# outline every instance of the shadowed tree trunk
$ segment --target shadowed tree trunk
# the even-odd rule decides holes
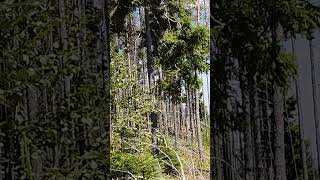
[[[318,105],[319,100],[317,96],[317,92],[316,75],[314,62],[313,45],[312,36],[311,40],[310,38],[309,41],[310,58],[311,68],[311,74],[312,86],[313,104],[314,109],[313,107],[315,125],[316,137],[317,155],[318,170],[318,174],[320,174],[320,153],[319,132],[319,103]]]
[[[153,66],[154,66],[153,62],[152,51],[152,39],[151,35],[150,18],[150,5],[148,0],[145,0],[144,4],[145,18],[145,32],[146,36],[147,62],[147,68],[149,83],[149,88],[150,96],[151,94],[153,100],[155,100],[155,98],[152,91],[154,82],[154,77],[153,75],[154,71]],[[153,149],[156,154],[158,150],[157,149],[157,126],[154,126],[154,128],[152,128],[153,144]],[[151,112],[149,116],[149,118],[153,125],[154,124],[158,124],[157,120],[158,118],[156,113],[152,112]]]
[[[273,83],[273,112],[275,124],[275,133],[274,138],[275,136],[274,145],[274,162],[275,176],[275,180],[287,180],[286,171],[285,147],[284,135],[285,131],[284,126],[284,95],[283,93],[284,89],[278,85],[277,85],[275,81]],[[273,22],[271,26],[272,40],[272,47],[271,58],[276,62],[278,58],[280,52],[277,48],[277,44],[280,39],[281,41],[280,37],[282,37],[282,32],[281,27]],[[276,16],[273,13],[272,16]]]
[[[245,157],[245,165],[246,179],[250,180],[254,180],[254,174],[253,170],[254,166],[254,158],[253,160],[254,155],[253,150],[253,146],[252,141],[253,143],[252,133],[252,129],[250,113],[250,104],[249,89],[247,68],[245,67],[243,60],[239,60],[240,72],[240,83],[242,99],[243,120],[244,122],[244,141],[245,151],[244,149]]]
[[[111,0],[98,0],[101,6],[102,14],[102,19],[100,27],[101,27],[100,31],[101,37],[100,36],[101,46],[101,63],[102,69],[101,67],[102,79],[102,96],[104,99],[106,107],[104,117],[106,118],[101,120],[101,124],[102,128],[101,131],[102,131],[101,135],[105,133],[106,143],[105,151],[106,155],[106,163],[104,166],[104,175],[107,180],[111,180],[110,167],[110,161],[111,139],[111,121],[112,123],[111,114],[111,96],[110,92],[111,88],[111,76],[110,71],[111,73],[110,64],[111,60],[110,47],[111,40],[110,25],[110,15],[111,9],[110,11]]]
[[[308,173],[306,158],[306,148],[304,140],[304,130],[302,121],[303,113],[301,110],[301,98],[300,100],[301,94],[300,89],[299,80],[295,80],[295,88],[297,109],[298,117],[299,129],[300,141],[301,153],[303,172],[303,179],[305,180],[309,180]],[[294,40],[295,39],[291,38],[292,52],[293,56],[295,56]],[[299,64],[298,61],[297,64]],[[299,73],[299,70],[298,71]]]
[[[274,88],[273,103],[274,107],[275,129],[275,142],[274,146],[275,156],[274,161],[275,175],[275,179],[278,180],[286,180],[286,166],[285,153],[284,132],[284,118],[283,111],[284,113],[283,100],[283,90],[282,88],[275,85],[274,84],[273,90]]]

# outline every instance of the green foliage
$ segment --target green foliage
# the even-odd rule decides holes
[[[272,79],[278,84],[283,87],[286,87],[290,81],[291,80],[296,78],[297,74],[297,64],[294,62],[296,62],[290,53],[281,53],[278,58],[273,67],[274,67],[274,70],[272,72]]]
[[[288,90],[288,85],[297,75],[297,65],[291,54],[283,50],[284,42],[290,38],[295,37],[302,34],[308,38],[312,38],[312,34],[315,29],[319,28],[319,17],[320,9],[303,0],[249,1],[241,1],[235,0],[225,1],[219,0],[212,3],[211,10],[211,30],[212,40],[211,62],[212,62],[210,71],[214,97],[211,97],[211,104],[213,107],[213,121],[218,129],[222,131],[221,135],[225,134],[225,129],[232,128],[235,124],[236,129],[244,132],[253,125],[243,127],[243,121],[240,121],[245,114],[238,109],[243,109],[243,102],[251,98],[245,99],[236,92],[230,84],[236,81],[241,81],[243,85],[240,90],[245,93],[258,89],[268,93],[270,92],[270,84],[278,86],[277,88]],[[291,118],[287,118],[286,131],[285,135],[287,170],[288,179],[296,179],[293,161],[294,157],[298,165],[298,174],[302,175],[301,150],[299,132],[299,127],[293,114],[295,103],[291,100],[284,105],[290,106],[285,109],[284,114]],[[270,120],[267,113],[263,115],[263,123]],[[236,102],[230,113],[229,109],[231,100]],[[292,141],[289,136],[289,129],[292,134]],[[270,122],[271,126],[281,130],[281,128],[276,127]],[[314,160],[309,159],[309,153],[307,162],[311,162]],[[263,138],[267,138],[269,136],[262,134]],[[255,118],[251,118],[251,122],[255,122]],[[251,89],[250,85],[258,86]],[[253,102],[248,102],[251,108]],[[262,109],[263,114],[267,110]],[[312,169],[311,163],[308,167]],[[259,159],[258,155],[255,159]],[[219,142],[216,145],[220,146]]]
[[[118,47],[123,41],[127,16],[139,8],[143,8],[143,0],[119,0],[111,1],[111,32],[112,36],[111,63],[111,77],[106,76],[104,58],[106,41],[103,36],[104,26],[102,8],[98,1],[63,1],[65,17],[60,17],[61,11],[59,1],[44,1],[39,2],[34,0],[20,1],[7,0],[0,3],[0,60],[0,113],[1,117],[0,128],[0,165],[2,169],[13,174],[14,178],[41,179],[105,179],[106,157],[109,136],[105,126],[109,119],[106,109],[110,108],[107,102],[112,100],[112,151],[111,158],[114,177],[123,177],[126,173],[117,171],[126,171],[144,179],[153,179],[164,176],[163,171],[174,174],[162,161],[169,162],[165,157],[157,157],[150,151],[151,134],[148,130],[149,123],[147,116],[150,112],[160,112],[154,107],[158,100],[153,101],[151,96],[144,84],[139,84],[140,67],[137,62],[132,63],[129,70],[127,51]],[[154,54],[158,55],[157,48],[165,32],[164,41],[174,48],[174,52],[188,53],[185,57],[181,54],[175,58],[170,54],[170,64],[179,68],[165,69],[166,79],[162,88],[168,93],[179,94],[184,81],[198,85],[202,84],[196,76],[196,71],[207,71],[208,67],[204,61],[208,56],[208,30],[204,27],[191,27],[191,12],[187,10],[185,1],[175,0],[149,1]],[[174,166],[180,170],[176,155],[166,147],[164,150],[173,161]],[[106,85],[111,80],[111,99],[106,99]],[[136,61],[144,61],[143,50],[138,50]],[[64,24],[66,32],[64,40],[62,31]],[[163,59],[158,58],[164,64]]]
[[[193,87],[199,88],[201,86],[201,82],[197,74],[199,72],[208,72],[208,66],[206,62],[208,57],[209,46],[209,36],[208,29],[203,26],[199,26],[191,27],[190,24],[188,28],[183,28],[179,30],[175,31],[166,31],[161,42],[160,51],[160,55],[158,58],[159,63],[162,67],[166,75],[164,82],[160,82],[162,89],[165,93],[175,97],[179,97],[181,93],[181,85],[184,84],[188,86]]]
[[[319,19],[320,15],[320,11],[319,7],[313,5],[309,2],[307,1],[295,0],[288,0],[286,1],[277,1],[276,7],[275,10],[277,14],[277,18],[282,26],[284,30],[284,32],[287,36],[291,35],[296,36],[294,35],[298,33],[304,35],[309,38],[311,37],[314,30],[320,26],[320,22]]]
[[[122,33],[125,27],[125,20],[126,16],[133,12],[136,7],[142,3],[138,0],[112,0],[111,6],[112,5],[113,12],[111,15],[111,32],[115,34],[116,33]]]
[[[98,13],[92,11],[93,16],[87,15],[83,22],[82,32],[87,35],[86,43],[82,41],[82,51],[76,37],[81,28],[74,25],[75,21],[66,21],[67,30],[66,49],[62,48],[59,24],[62,20],[58,16],[58,7],[51,1],[40,2],[31,0],[2,2],[0,10],[1,22],[0,44],[1,48],[0,77],[0,103],[1,119],[5,117],[0,126],[1,130],[4,134],[0,141],[7,139],[1,153],[1,166],[18,178],[25,177],[29,179],[36,178],[38,173],[44,178],[53,179],[58,178],[80,179],[84,178],[95,179],[105,179],[104,170],[107,163],[105,156],[107,144],[107,134],[104,127],[107,106],[105,97],[101,97],[101,89],[98,84],[103,81],[102,74],[89,68],[89,64],[95,63],[96,55],[89,54],[89,51],[95,52],[96,44],[92,46],[92,42],[97,42],[96,38],[92,38],[92,29],[86,27]],[[67,98],[66,78],[70,78],[70,91]],[[8,106],[5,108],[6,114],[2,115],[4,103]],[[88,56],[81,56],[80,53],[86,54],[86,50]],[[42,162],[39,168],[34,168]]]
[[[178,159],[176,154],[173,150],[168,147],[164,146],[160,146],[160,149],[161,151],[158,158],[165,162],[163,163],[164,167],[164,173],[174,175],[178,175],[179,171],[178,173],[177,170],[180,171],[181,167],[181,166]]]
[[[154,108],[149,92],[143,89],[143,85],[137,84],[137,78],[134,74],[129,78],[128,71],[127,60],[125,56],[125,52],[117,49],[118,47],[115,45],[112,50],[112,58],[113,60],[111,64],[112,74],[112,89],[113,103],[115,107],[113,128],[112,133],[112,147],[111,160],[112,176],[113,178],[120,177],[131,177],[130,173],[136,177],[140,177],[140,179],[155,179],[162,176],[163,166],[158,158],[153,157],[149,147],[144,145],[151,143],[151,134],[146,131],[146,115],[152,111],[157,112]],[[138,68],[136,64],[131,65],[131,71],[135,72]],[[115,38],[113,42],[117,42],[119,40]]]
[[[132,175],[128,175],[128,171],[129,172],[136,177],[142,177],[138,179],[144,179],[148,180],[155,179],[161,177],[162,177],[162,165],[159,159],[154,158],[152,154],[146,150],[146,151],[136,153],[116,152],[112,152],[111,155],[111,161],[112,177],[114,178],[119,177],[123,177],[123,175],[127,173],[126,177],[130,177]]]
[[[291,55],[287,53],[282,52],[280,42],[276,42],[275,48],[269,33],[272,29],[272,23],[278,25],[283,30],[283,34],[278,34],[282,41],[287,40],[281,37],[288,38],[297,34],[303,34],[310,37],[314,29],[319,26],[319,9],[304,1],[298,0],[285,0],[281,1],[277,1],[272,5],[259,6],[259,4],[247,2],[239,4],[234,1],[230,1],[224,5],[217,3],[213,10],[216,24],[212,26],[216,29],[212,33],[216,40],[217,46],[225,51],[232,50],[229,54],[224,56],[225,58],[230,57],[236,58],[246,64],[250,70],[250,74],[265,77],[281,86],[286,86],[291,78],[292,80],[297,74],[296,65]],[[276,56],[274,60],[271,55],[274,51],[276,47]],[[238,9],[240,5],[242,9],[236,11],[233,9]],[[217,22],[228,22],[222,24]],[[252,15],[257,13],[257,17]],[[222,9],[225,12],[221,13]],[[265,12],[266,9],[270,11]]]

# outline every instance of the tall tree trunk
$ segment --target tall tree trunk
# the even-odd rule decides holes
[[[197,86],[193,92],[195,104],[195,120],[197,136],[198,149],[200,160],[201,161],[203,160],[202,143],[201,125],[200,114],[200,104],[199,106],[200,100]],[[197,25],[200,25],[200,12],[201,8],[200,0],[197,0],[197,6],[196,4],[197,12]],[[195,67],[195,77],[197,77],[197,70]]]
[[[275,176],[275,180],[285,180],[287,179],[286,174],[286,166],[285,153],[284,132],[284,116],[283,111],[284,113],[283,96],[283,88],[280,87],[276,85],[274,85],[273,90],[274,90],[273,101],[274,108],[275,130],[275,139],[274,148],[275,156],[274,160]]]
[[[200,0],[197,0],[196,5],[197,19],[197,25],[200,25],[200,15],[201,7]]]
[[[150,22],[149,9],[150,9],[149,5],[149,1],[147,0],[146,0],[144,5],[145,17],[145,26],[146,40],[147,58],[147,68],[149,83],[149,85],[150,91],[152,87],[151,87],[153,80],[153,66],[152,49],[152,39],[151,35]]]
[[[254,124],[254,133],[255,141],[254,139],[255,144],[254,148],[255,158],[255,175],[257,179],[264,179],[263,175],[262,174],[263,167],[262,160],[261,156],[262,157],[261,138],[261,122],[259,114],[259,105],[257,87],[258,89],[257,81],[254,76],[255,75],[250,75],[249,79],[250,99],[250,109],[252,122],[250,123]]]
[[[161,89],[160,95],[161,109],[160,107],[161,111],[161,117],[160,121],[162,125],[163,123],[163,127],[162,127],[166,136],[168,135],[168,123],[166,109],[166,105],[164,93]],[[163,79],[163,74],[161,66],[159,68],[159,76],[161,82]]]
[[[34,178],[32,165],[32,161],[30,147],[30,143],[29,139],[28,139],[25,131],[22,131],[22,149],[23,147],[22,155],[23,153],[22,158],[24,158],[25,169],[28,179],[33,180]],[[25,127],[27,127],[32,123],[31,120],[35,117],[31,116],[31,109],[30,105],[34,105],[35,104],[30,102],[30,98],[28,90],[28,86],[24,91],[24,107],[26,108],[20,108],[19,101],[18,104],[16,112],[16,117],[20,116],[23,122]],[[21,113],[22,115],[18,115],[18,113]]]
[[[39,113],[40,108],[39,110],[38,104],[40,103],[38,100],[38,95],[37,90],[35,87],[31,86],[26,89],[27,107],[28,123],[32,124],[38,122],[38,118],[37,116]],[[30,157],[30,162],[32,166],[32,174],[33,174],[35,179],[41,179],[42,173],[42,163],[41,156],[39,153],[37,157],[35,158]],[[27,148],[28,144],[27,142],[25,148],[29,151],[30,151],[28,147]],[[22,137],[25,138],[27,137]],[[31,153],[33,152],[28,152]]]
[[[190,102],[189,100],[190,96],[188,92],[188,88],[186,88],[187,94],[186,92],[187,96],[186,109],[186,115],[187,113],[186,117],[185,122],[186,120],[186,131],[187,139],[190,145],[191,148],[192,145],[192,141],[191,137],[192,139],[191,125],[190,121],[191,117],[190,106]]]
[[[209,22],[208,17],[207,10],[206,3],[207,5],[206,0],[203,0],[204,11],[204,15],[205,25],[208,26],[208,20]]]
[[[2,136],[0,138],[0,142],[3,144],[0,147],[0,157],[2,157],[6,158],[6,154],[4,154],[4,149],[6,149],[2,147],[7,146],[9,146],[5,144],[5,137],[8,134],[4,132],[6,131],[4,130],[2,125],[0,128],[0,134],[5,134],[5,136]],[[6,106],[4,104],[0,103],[0,122],[1,124],[6,122],[7,118]],[[0,163],[0,180],[3,180],[3,173],[4,173],[6,169],[5,168],[5,163]],[[5,63],[6,62],[2,61],[0,63],[0,71],[2,72],[6,72],[5,67]],[[0,89],[5,89],[5,81],[1,79],[0,82]]]
[[[180,128],[182,128],[182,124],[181,119],[182,121],[181,116],[182,115],[181,113],[182,111],[181,110],[182,106],[181,108],[181,102],[178,102],[177,105],[177,111],[178,115],[177,113],[178,127],[177,129],[178,133],[177,131],[178,137],[179,138],[181,138],[182,129]]]
[[[318,113],[319,103],[318,105],[319,100],[317,96],[317,90],[316,75],[314,62],[313,45],[312,39],[310,39],[309,42],[310,57],[311,69],[312,90],[313,100],[313,106],[315,126],[316,136],[317,155],[318,173],[319,175],[320,173],[320,153],[319,134],[319,111]]]
[[[62,48],[63,53],[67,50],[67,38],[66,21],[65,22],[66,15],[65,8],[65,4],[64,0],[59,0],[59,11],[61,20],[60,27],[60,36],[61,40]],[[68,108],[69,110],[69,104],[70,86],[70,82],[71,78],[69,76],[65,76],[67,77],[64,77],[64,86],[62,86],[63,95],[62,98],[65,96]],[[65,55],[63,54],[61,59],[61,65],[63,69],[65,66]]]
[[[273,90],[273,110],[275,125],[274,129],[275,133],[274,140],[274,162],[275,176],[275,180],[287,180],[286,171],[285,147],[284,134],[285,136],[284,121],[284,110],[283,93],[284,89],[280,86],[273,80],[272,86]],[[282,47],[279,49],[277,48],[279,40],[281,43],[281,39],[283,32],[276,20],[275,14],[271,14],[273,21],[271,25],[271,41],[272,45],[271,57],[275,64],[276,63]]]
[[[267,102],[265,96],[266,98],[265,88],[263,79],[261,79],[259,84],[259,88],[257,91],[258,104],[259,118],[259,126],[257,122],[256,126],[256,130],[260,137],[256,137],[256,144],[260,143],[260,147],[259,149],[257,144],[256,146],[259,150],[260,148],[260,157],[256,157],[257,159],[255,160],[260,161],[260,166],[258,162],[257,166],[258,170],[259,170],[257,176],[258,176],[257,180],[264,180],[268,179],[268,149],[268,123],[269,119],[268,118],[268,114],[266,106]],[[261,158],[260,160],[257,158]]]
[[[200,99],[199,98],[199,94],[197,89],[194,90],[195,100],[195,106],[196,120],[197,136],[198,148],[200,159],[201,162],[203,159],[203,152],[202,147],[203,149],[202,140],[201,126],[200,113],[200,107],[199,103]]]
[[[245,169],[246,179],[250,180],[254,180],[254,170],[253,172],[254,164],[254,158],[253,160],[254,155],[253,150],[253,146],[252,142],[253,142],[252,134],[252,130],[250,112],[250,101],[249,92],[248,87],[249,89],[248,82],[248,75],[247,70],[245,66],[242,61],[243,60],[239,60],[240,72],[240,85],[242,97],[242,105],[243,113],[244,129],[245,153]]]
[[[271,136],[273,127],[271,121],[271,117],[270,119],[269,113],[270,109],[269,108],[270,104],[269,91],[268,81],[266,81],[265,88],[266,99],[265,97],[266,105],[265,104],[266,113],[266,122],[268,130],[267,129],[268,139],[267,143],[268,145],[268,149],[267,147],[269,154],[268,152],[269,160],[268,158],[269,162],[268,173],[269,179],[274,179],[274,165],[273,163],[274,159],[274,155],[272,145],[272,138]]]
[[[299,128],[300,134],[299,132],[300,138],[301,156],[302,160],[303,174],[303,178],[304,180],[308,180],[309,179],[307,166],[306,155],[306,148],[304,140],[304,131],[302,119],[303,115],[301,109],[301,93],[300,89],[299,80],[295,80],[296,101],[297,107],[298,118]],[[294,39],[292,38],[291,37],[292,53],[295,56]],[[299,64],[298,62],[296,63]],[[300,67],[299,65],[297,66]],[[298,71],[299,73],[299,70]]]
[[[59,0],[58,5],[59,12],[59,16],[61,20],[59,30],[60,28],[60,43],[62,46],[62,55],[60,58],[60,68],[63,69],[65,65],[65,58],[64,54],[67,48],[67,40],[66,42],[67,35],[66,24],[65,19],[66,21],[65,6],[65,1],[63,0]],[[68,79],[62,76],[63,84],[60,84],[59,88],[59,93],[57,97],[58,101],[63,102],[65,99],[66,85],[68,85]],[[61,153],[62,148],[61,145],[57,144],[55,145],[54,156],[55,161],[54,166],[56,168],[58,168],[59,164],[59,162],[62,152]],[[56,111],[60,111],[60,107],[58,105]],[[55,138],[61,138],[57,135],[56,136],[58,137]],[[52,97],[55,98],[55,96]],[[54,99],[53,99],[54,101],[56,100]],[[54,104],[53,107],[55,107]]]
[[[173,103],[173,117],[174,131],[174,144],[176,148],[177,146],[177,141],[178,137],[177,130],[178,129],[177,126],[177,105],[175,100]]]
[[[184,122],[185,124],[184,118],[185,120],[184,114],[185,116],[184,110],[185,108],[183,102],[180,102],[179,105],[180,109],[179,110],[180,114],[179,112],[179,136],[182,140],[184,137],[184,129],[185,125]]]
[[[110,168],[110,161],[111,139],[111,134],[110,132],[112,128],[111,126],[112,124],[111,113],[110,115],[111,107],[111,96],[110,92],[111,88],[111,76],[110,72],[111,72],[110,64],[111,60],[110,47],[111,40],[110,25],[110,13],[111,11],[110,6],[111,1],[109,0],[99,0],[102,2],[100,2],[103,8],[103,13],[102,32],[103,36],[102,40],[102,44],[104,51],[104,52],[102,60],[102,65],[103,87],[103,98],[104,96],[106,102],[105,117],[102,122],[104,132],[102,133],[106,133],[106,163],[104,167],[104,171],[106,180],[110,180],[111,179]]]
[[[307,162],[306,151],[306,147],[304,139],[304,130],[302,120],[301,102],[300,95],[300,88],[297,81],[295,82],[296,90],[297,108],[298,113],[298,117],[300,132],[300,137],[301,155],[302,160],[303,174],[304,180],[308,180],[309,178],[308,173]]]
[[[149,4],[150,2],[146,0],[145,0],[144,4],[145,18],[145,27],[146,39],[147,59],[147,68],[149,83],[149,90],[150,94],[153,98],[152,99],[154,100],[154,95],[152,94],[153,84],[154,79],[153,76],[153,66],[152,47],[152,39],[151,34],[150,19],[149,14],[150,14],[149,10],[150,10]],[[152,128],[153,144],[154,148],[154,152],[157,152],[157,145],[156,141],[157,127],[155,126],[153,127]],[[149,117],[153,125],[158,125],[157,118],[158,120],[157,115],[155,112],[151,112]]]
[[[219,160],[217,162],[217,180],[224,180],[224,174],[225,162],[222,162],[220,159],[225,160],[224,153],[224,144],[223,140],[225,133],[224,128],[225,127],[221,128],[221,133],[217,134],[217,140],[216,138],[217,147],[217,151],[216,158],[219,158]]]
[[[188,98],[189,102],[189,108],[190,120],[190,124],[191,138],[191,142],[192,144],[195,136],[194,121],[194,114],[193,97],[191,91],[190,93],[190,89],[188,89],[189,99]]]

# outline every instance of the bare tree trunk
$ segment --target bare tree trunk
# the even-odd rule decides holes
[[[273,81],[273,112],[275,124],[274,131],[275,131],[274,142],[274,162],[275,176],[275,180],[287,180],[286,171],[285,147],[284,134],[285,136],[284,121],[284,110],[283,91],[284,91],[283,87],[280,87],[274,79]],[[281,27],[273,22],[272,21],[271,28],[271,40],[272,46],[271,57],[273,61],[277,61],[280,51],[277,47],[278,45],[278,41],[281,40],[280,38],[283,34]]]
[[[201,9],[200,0],[197,0],[196,5],[196,7],[197,11],[196,9],[197,13],[197,23],[199,26],[200,20],[200,11]]]
[[[195,121],[197,136],[198,149],[200,160],[201,161],[203,160],[202,143],[201,125],[200,114],[200,108],[199,104],[200,100],[198,91],[197,86],[193,92],[194,98],[195,104],[194,102],[195,108]],[[196,4],[197,12],[197,25],[200,25],[200,6],[201,8],[200,0],[197,0]],[[193,69],[195,70],[195,77],[197,77],[197,69]]]
[[[62,48],[64,54],[67,49],[67,35],[66,24],[65,17],[66,19],[65,9],[65,5],[64,0],[59,0],[59,11],[61,20],[60,27],[60,33]],[[68,105],[68,109],[69,109],[69,105],[70,87],[70,82],[71,78],[68,76],[66,77],[64,77],[64,86],[62,86],[63,92],[63,93],[66,97],[65,96]],[[65,58],[62,54],[61,63],[62,69],[65,65]],[[62,97],[64,97],[63,95]]]
[[[193,96],[191,92],[190,93],[190,89],[188,89],[189,99],[189,106],[190,110],[189,108],[190,116],[190,122],[191,138],[191,139],[192,144],[195,136],[194,116],[195,116],[194,111]]]
[[[253,150],[253,146],[252,142],[253,142],[252,134],[252,130],[250,114],[250,100],[248,88],[249,89],[247,77],[248,79],[248,74],[245,66],[241,61],[243,60],[239,60],[240,68],[240,83],[242,98],[243,115],[244,119],[243,120],[245,124],[244,128],[245,153],[245,169],[246,179],[250,180],[254,180],[254,175],[253,171],[254,165],[254,158],[253,160],[254,155]]]
[[[101,0],[101,4],[103,5],[103,13],[104,17],[103,18],[104,22],[102,23],[103,25],[103,47],[105,51],[103,58],[102,65],[103,80],[103,84],[104,96],[106,100],[106,106],[105,115],[106,119],[102,120],[104,128],[104,133],[106,133],[106,163],[104,167],[104,172],[106,180],[110,180],[111,179],[110,168],[110,160],[111,140],[111,136],[110,132],[112,128],[111,125],[112,120],[110,112],[111,108],[111,96],[110,92],[111,88],[111,78],[110,69],[111,71],[110,64],[111,60],[110,47],[111,40],[110,25],[110,14],[111,10],[110,9],[110,5],[111,1],[109,0],[104,0],[106,1]]]
[[[154,69],[153,71],[153,66],[152,47],[152,43],[150,25],[149,8],[150,10],[149,3],[147,0],[144,2],[145,18],[145,26],[146,40],[147,58],[147,65],[149,84],[149,90],[150,94],[153,98],[151,99],[154,99],[154,96],[152,94],[153,82],[154,80],[153,75]],[[157,147],[156,139],[157,129],[154,125],[155,130],[154,128],[152,131],[154,150],[154,152],[157,152]],[[153,112],[151,112],[149,117],[153,125],[158,124],[157,119],[157,114]]]
[[[160,118],[161,117],[160,121],[163,126],[161,129],[164,130],[165,135],[167,136],[168,134],[168,124],[167,119],[166,108],[165,99],[163,91],[161,91],[160,94],[160,100],[161,106],[160,111],[161,109],[161,114]],[[159,68],[159,76],[161,82],[163,79],[163,74],[161,66]]]
[[[185,136],[184,135],[184,131],[185,123],[184,125],[185,121],[184,122],[185,118],[185,107],[183,102],[180,102],[179,105],[180,108],[179,121],[180,119],[179,126],[180,124],[179,129],[179,135],[182,140]]]
[[[208,114],[205,102],[204,93],[204,87],[202,91],[203,93],[203,99],[202,97],[203,103],[203,108],[202,110],[204,114],[203,120],[205,123],[204,122],[205,126],[205,135],[206,141],[208,140],[209,136],[208,131],[209,125],[208,125],[209,123]]]
[[[224,160],[224,158],[225,158],[223,153],[224,149],[224,144],[223,140],[224,136],[224,130],[223,129],[221,133],[221,137],[220,138],[218,134],[217,135],[217,153],[216,158],[220,158],[220,159]],[[224,163],[220,160],[218,160],[217,167],[217,180],[224,180],[224,167],[225,163]]]
[[[206,0],[203,0],[204,12],[205,15],[204,16],[205,21],[205,25],[208,26],[208,21],[209,23],[208,17],[209,17],[207,13]]]
[[[297,107],[298,111],[299,124],[300,132],[300,143],[302,156],[303,174],[304,180],[308,180],[309,179],[308,174],[307,162],[306,153],[306,148],[304,140],[304,133],[302,121],[302,114],[301,107],[300,92],[298,82],[296,82],[296,92],[298,108]]]
[[[177,135],[178,137],[177,132],[177,117],[176,119],[177,115],[177,107],[176,102],[173,102],[173,117],[174,131],[174,139],[175,147],[177,147],[177,137],[178,139]]]
[[[273,90],[274,88],[273,102],[274,108],[275,128],[275,141],[274,146],[275,156],[274,160],[275,176],[275,180],[286,180],[286,166],[285,153],[284,132],[284,119],[283,114],[284,110],[283,103],[283,90],[282,88],[277,86],[278,85],[274,85]]]
[[[180,140],[181,137],[181,131],[182,133],[181,128],[181,102],[178,102],[177,105],[177,125],[178,123],[177,131],[177,135]]]
[[[312,89],[314,113],[315,129],[316,133],[316,137],[317,155],[318,173],[319,175],[320,173],[320,153],[319,134],[319,114],[318,110],[319,106],[318,102],[319,100],[317,96],[317,90],[316,75],[314,62],[313,45],[312,39],[310,39],[309,42],[310,55],[311,71]]]
[[[22,139],[23,155],[25,166],[26,169],[25,169],[28,179],[33,180],[34,178],[33,174],[32,161],[29,143],[25,130],[22,133]],[[31,118],[33,118],[30,114],[31,110],[30,103],[31,105],[29,97],[28,88],[26,88],[24,94],[25,103],[24,101],[25,107],[26,108],[22,109],[18,108],[23,106],[19,106],[19,101],[18,103],[18,107],[16,111],[16,117],[20,115],[17,114],[20,112],[22,114],[20,118],[22,119],[25,127],[28,127],[31,122]]]
[[[199,100],[200,102],[198,91],[197,89],[194,90],[195,100],[195,105],[196,121],[197,134],[198,148],[200,159],[201,162],[203,159],[203,152],[202,147],[203,149],[202,141],[201,124],[200,115],[200,111]]]
[[[147,68],[148,74],[149,84],[150,90],[153,80],[153,66],[152,49],[152,43],[151,34],[150,25],[149,8],[149,2],[146,0],[144,5],[145,17],[145,26],[146,40],[147,58]]]
[[[38,92],[35,87],[31,86],[26,89],[27,106],[28,122],[28,123],[32,124],[38,122],[38,118],[37,116],[39,113],[39,109],[38,104],[40,103],[38,100]],[[40,154],[37,154],[39,155],[34,158],[30,157],[30,162],[33,168],[32,169],[32,174],[33,174],[35,179],[41,179],[42,173],[42,160]],[[26,147],[28,150],[29,151],[29,149],[30,148]],[[28,146],[28,142],[26,145]],[[31,153],[33,153],[32,152],[28,152]]]
[[[227,136],[228,132],[226,127],[224,127],[224,129],[222,131],[222,136],[221,134],[222,138],[221,153],[221,159],[222,159],[226,162],[228,162],[228,158],[227,145]],[[229,168],[226,163],[221,163],[221,169],[223,173],[223,178],[221,177],[223,179],[229,179],[228,174],[227,172]]]
[[[301,109],[301,101],[300,97],[301,92],[300,90],[299,81],[297,80],[295,80],[296,99],[297,107],[298,119],[300,132],[300,134],[299,132],[300,138],[301,153],[303,172],[303,178],[304,180],[308,180],[309,179],[308,175],[308,171],[306,159],[306,149],[304,139],[304,133],[302,119],[303,115]],[[292,54],[295,56],[294,40],[295,39],[291,38],[292,48]]]
[[[173,113],[172,102],[169,97],[168,99],[167,97],[167,111],[168,117],[167,115],[168,119],[168,133],[171,134],[172,134],[172,129],[173,125],[172,127],[173,117]]]
[[[186,92],[187,96],[186,109],[186,120],[185,118],[186,124],[186,133],[187,139],[190,144],[190,146],[192,145],[191,142],[192,141],[191,138],[192,138],[191,131],[190,118],[191,120],[190,109],[190,103],[189,99],[190,97],[188,91],[188,89],[186,89],[187,93]]]
[[[255,141],[254,139],[255,144],[254,148],[255,158],[255,175],[257,179],[264,179],[263,175],[262,174],[263,167],[262,160],[261,155],[262,157],[261,138],[261,122],[259,114],[259,105],[257,87],[257,81],[253,75],[249,75],[249,79],[250,97],[250,103],[252,124],[254,124],[254,133]]]
[[[287,117],[285,117],[285,123],[286,121],[288,125],[286,130],[286,126],[285,128],[285,132],[288,132],[289,134],[290,143],[290,147],[293,159],[293,163],[295,174],[295,179],[298,178],[299,178],[298,170],[297,168],[296,157],[295,153],[294,144],[292,136],[292,129],[290,129],[289,124],[289,117],[288,117],[290,112],[289,111],[286,101],[287,101],[286,98],[287,96],[285,92],[284,94],[284,108],[287,115]]]
[[[288,129],[290,138],[290,145],[292,154],[294,167],[295,173],[295,178],[299,178],[299,175],[297,167],[296,158],[295,158],[296,156],[294,147],[294,143],[293,141],[291,129]]]
[[[266,97],[265,102],[266,100],[266,115],[268,131],[268,142],[269,160],[269,166],[268,171],[269,179],[274,179],[274,164],[273,166],[274,157],[272,145],[272,141],[271,137],[273,126],[272,128],[271,118],[269,116],[269,107],[270,103],[269,98],[269,93],[268,82],[266,82],[265,90],[266,92]]]
[[[1,136],[0,138],[0,142],[2,143],[0,147],[0,157],[5,157],[4,150],[5,148],[2,147],[7,146],[5,143],[5,137],[7,134],[6,135],[5,130],[2,130],[3,126],[1,127],[0,128],[0,134],[5,134],[5,136]],[[0,123],[5,123],[7,119],[7,114],[5,104],[4,106],[1,102],[0,104]],[[0,180],[3,180],[4,176],[3,175],[6,170],[5,167],[4,163],[0,163]],[[0,71],[2,72],[6,72],[5,67],[5,63],[6,62],[2,61],[0,63]],[[0,79],[0,89],[5,89],[5,80]]]

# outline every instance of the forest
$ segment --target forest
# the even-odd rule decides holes
[[[297,180],[320,179],[319,146],[319,99],[318,94],[319,90],[317,77],[319,74],[318,48],[315,44],[315,40],[320,37],[315,35],[319,28],[319,1],[289,0],[231,0],[227,1],[217,0],[211,2],[210,11],[211,15],[210,22],[210,97],[211,147],[210,151],[211,163],[211,179],[224,180],[238,179],[251,180]],[[310,91],[312,95],[311,106],[313,119],[302,118],[305,113],[305,109],[302,105],[302,90],[308,87],[301,87],[301,77],[307,73],[311,78]],[[305,136],[305,131],[312,131],[311,127],[307,129],[302,124],[311,124],[315,131],[314,135],[316,143],[311,142],[309,137]],[[303,44],[306,48],[298,53],[296,48],[303,37],[308,43]],[[311,72],[301,71],[302,60],[309,67]],[[309,55],[301,58],[300,52]],[[316,147],[316,151],[311,150],[312,144]]]
[[[30,180],[55,179],[209,179],[210,170],[209,151],[209,130],[208,107],[204,102],[201,76],[209,70],[209,1],[153,0],[114,0],[110,1],[98,0],[6,0],[1,2],[0,14],[1,69],[0,78],[0,179],[26,179]]]
[[[319,1],[296,0],[195,0],[1,0],[0,8],[0,180],[50,180],[97,179],[116,180],[125,179],[158,180],[314,180],[320,179],[319,104],[319,48],[315,44],[320,24],[320,5]],[[310,66],[310,81],[312,119],[305,118],[305,113],[302,79],[301,61]],[[301,38],[307,42],[307,58],[301,58],[298,43]],[[307,123],[313,125],[315,142],[307,134],[312,130],[305,128]]]

